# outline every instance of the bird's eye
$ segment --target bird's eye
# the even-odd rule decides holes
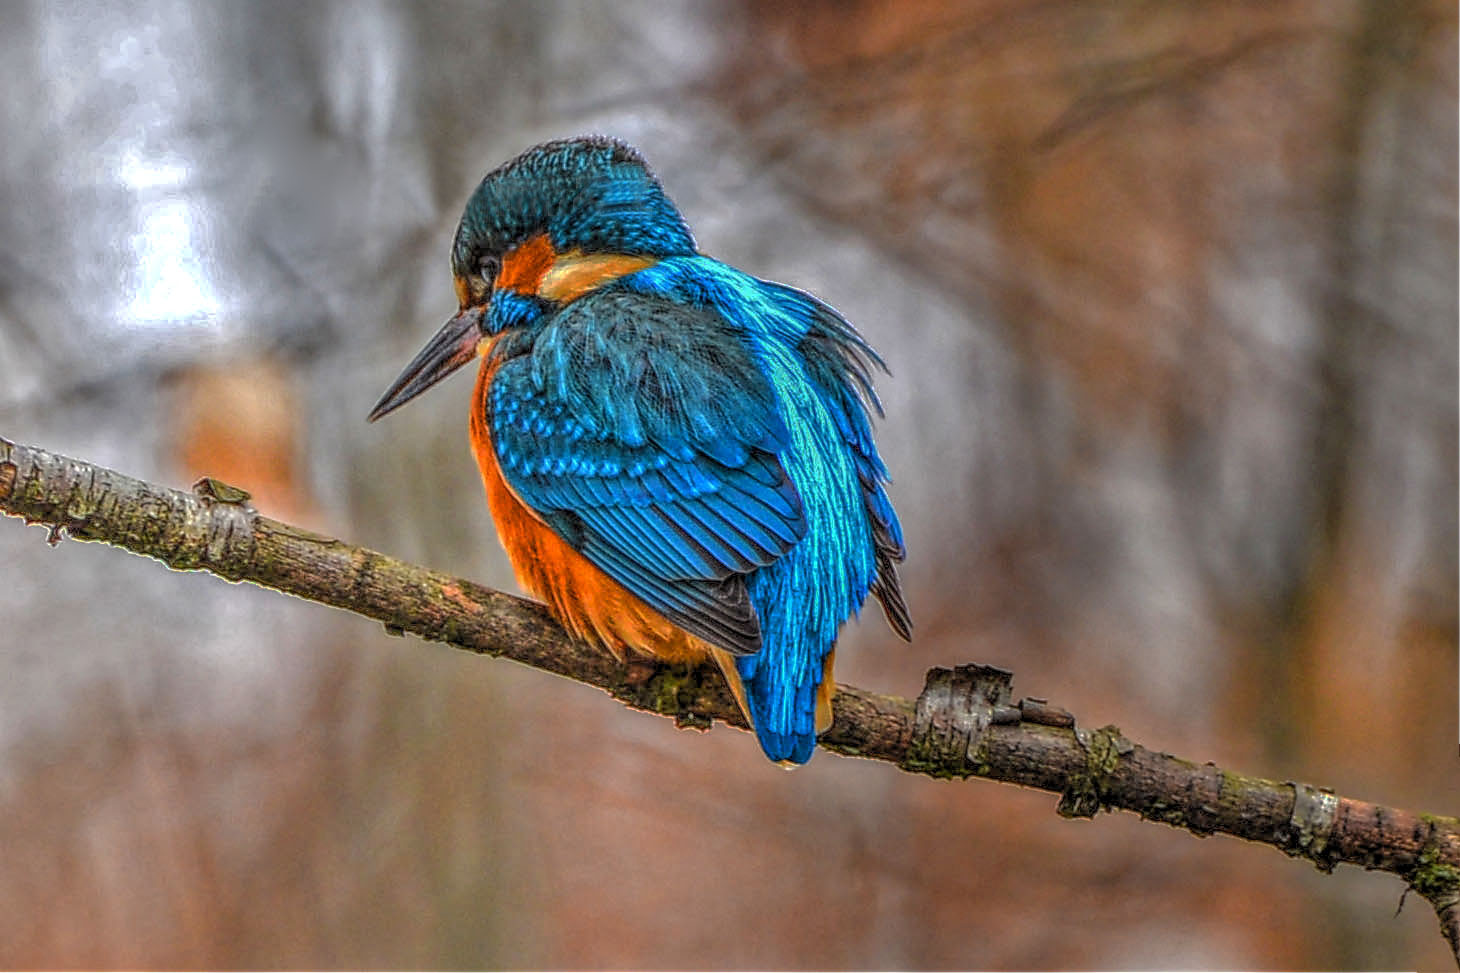
[[[482,255],[478,261],[478,270],[481,276],[489,282],[493,281],[501,269],[501,262],[500,258],[494,255]]]

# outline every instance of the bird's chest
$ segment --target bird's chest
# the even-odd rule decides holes
[[[490,420],[490,389],[497,365],[488,347],[478,373],[470,416],[470,437],[474,454],[481,474],[491,513],[501,541],[522,585],[530,592],[553,603],[552,592],[563,587],[562,578],[569,573],[562,562],[566,559],[557,549],[567,547],[551,530],[516,494],[506,482],[491,435]]]

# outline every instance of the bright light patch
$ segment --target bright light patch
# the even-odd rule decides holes
[[[192,172],[185,160],[171,154],[160,156],[143,154],[142,139],[138,138],[122,146],[113,171],[118,180],[134,191],[168,191],[175,190],[185,185]]]
[[[184,198],[170,197],[142,203],[139,208],[141,228],[130,239],[133,255],[133,283],[130,300],[122,311],[130,323],[145,325],[181,323],[210,318],[221,310],[221,303],[199,254],[205,252],[207,231],[192,204]]]

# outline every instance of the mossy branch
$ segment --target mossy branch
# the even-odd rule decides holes
[[[1460,963],[1460,819],[1400,811],[1306,785],[1250,777],[1145,749],[1113,727],[1085,730],[1069,714],[1039,699],[1013,699],[1010,673],[990,667],[969,665],[931,670],[916,701],[842,685],[835,698],[835,721],[819,744],[832,752],[892,762],[907,771],[942,778],[984,777],[1060,794],[1058,814],[1079,818],[1118,808],[1204,836],[1218,832],[1269,845],[1327,871],[1343,863],[1395,873],[1436,908],[1442,931]],[[100,467],[0,439],[0,511],[51,527],[53,543],[63,532],[79,540],[102,541],[161,561],[174,569],[207,571],[233,581],[245,581],[380,620],[392,633],[409,632],[474,652],[503,657],[598,687],[631,707],[673,717],[680,726],[707,727],[715,720],[745,726],[727,689],[713,666],[692,669],[641,662],[624,663],[568,637],[538,604],[261,516],[242,491],[205,478],[188,493],[148,483]]]

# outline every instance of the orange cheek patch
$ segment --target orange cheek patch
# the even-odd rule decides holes
[[[511,290],[521,294],[535,294],[544,276],[553,264],[557,256],[547,235],[540,234],[525,241],[505,255],[495,286],[499,289]]]
[[[559,257],[542,278],[538,286],[538,293],[547,300],[566,303],[614,279],[643,269],[656,262],[654,258],[619,254],[595,254],[585,255],[575,251]]]

